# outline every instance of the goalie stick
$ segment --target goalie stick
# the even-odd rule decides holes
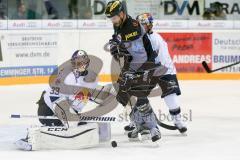
[[[229,65],[225,66],[212,70],[211,70],[205,60],[204,62],[203,60],[202,65],[206,71],[207,73],[211,73],[224,69],[235,65],[240,64],[240,61],[237,62]]]
[[[32,119],[36,118],[39,119],[60,119],[56,116],[44,116],[32,115],[16,114],[11,114],[10,117],[12,119],[23,119],[21,118]],[[101,123],[112,122],[116,122],[112,120],[114,120],[114,117],[99,117],[99,119],[97,120],[91,119],[93,120],[81,120],[81,122],[92,122],[90,123],[95,122]],[[109,118],[110,120],[108,121],[104,120],[104,118]],[[90,116],[89,118],[91,118]],[[110,121],[111,120],[113,121]]]
[[[31,118],[48,119],[59,119],[58,117],[54,116],[45,116],[29,115],[13,114],[12,115],[11,113],[10,118],[15,119],[28,118],[32,119]],[[177,130],[177,127],[175,126],[170,125],[163,123],[156,117],[156,118],[158,125],[162,127],[163,128],[170,130]],[[90,120],[85,122],[93,122],[106,123],[106,121],[96,121]]]
[[[11,114],[10,117],[11,118],[15,119],[22,118],[32,118],[47,119],[60,119],[58,117],[54,116],[44,116],[30,115],[15,114]]]

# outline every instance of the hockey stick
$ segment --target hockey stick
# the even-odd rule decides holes
[[[210,69],[205,60],[204,62],[203,60],[202,65],[206,71],[207,73],[211,73],[224,69],[235,65],[240,64],[240,61],[237,62],[226,66],[222,67],[212,70]]]
[[[11,114],[10,117],[11,118],[15,119],[20,118],[32,118],[47,119],[60,119],[58,117],[54,116],[43,116],[31,115],[27,115],[15,114]]]
[[[14,119],[23,118],[28,118],[32,119],[32,118],[47,119],[59,119],[58,117],[54,116],[45,116],[29,115],[13,114],[12,115],[11,113],[10,118]],[[178,128],[175,126],[168,125],[164,123],[163,123],[160,121],[159,121],[157,117],[156,118],[158,125],[166,129],[172,130],[176,130]],[[96,122],[94,121],[86,121],[89,122]],[[100,121],[95,121],[98,122],[102,122]],[[103,121],[104,123],[107,121]]]
[[[154,114],[156,119],[159,126],[161,126],[163,128],[170,130],[176,130],[179,129],[175,126],[169,125],[161,122],[157,117],[155,113]]]
[[[29,119],[27,118],[32,119],[36,118],[39,119],[59,119],[58,117],[54,116],[45,116],[29,115],[13,114],[11,114],[10,117],[12,119],[20,119],[24,118]],[[96,122],[101,123],[112,122],[116,122],[114,121],[110,121],[110,120],[108,121],[104,120],[104,116],[103,119],[93,120],[81,120],[81,122]],[[113,118],[111,117],[106,117],[109,118]]]

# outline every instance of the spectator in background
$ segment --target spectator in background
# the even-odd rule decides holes
[[[202,17],[203,17],[204,20],[213,20],[214,18],[214,14],[211,8],[206,8],[204,12]]]
[[[25,3],[22,2],[18,3],[17,4],[17,11],[12,15],[12,19],[19,19],[17,20],[26,19],[41,19],[41,15],[36,12],[37,6],[36,8],[36,3],[33,1],[29,1],[29,6],[27,10]]]
[[[215,2],[211,4],[209,9],[208,7],[203,14],[203,19],[208,20],[226,20],[227,18],[226,19],[226,15],[223,11],[223,7],[221,3],[219,2]]]
[[[92,19],[92,10],[90,5],[90,1],[88,0],[84,0],[80,1],[80,5],[79,5],[79,1],[77,0],[69,0],[68,8],[69,10],[69,19]],[[78,6],[81,6],[80,9]]]
[[[4,11],[1,10],[1,7],[0,10],[0,20],[6,20],[7,18],[7,16],[6,16]]]
[[[49,0],[44,0],[44,3],[47,11],[48,17],[48,19],[58,19],[59,17],[58,12],[54,6],[53,5],[51,1]]]
[[[0,8],[0,20],[6,20],[7,18],[7,17],[3,11],[2,12]]]
[[[7,17],[5,13],[6,13],[6,8],[8,7],[6,5],[4,5],[4,2],[2,0],[0,0],[0,20],[4,20],[7,19]],[[6,3],[6,2],[5,3]]]
[[[223,11],[223,8],[222,3],[218,2],[215,2],[211,4],[211,9],[212,7],[214,12],[215,18],[213,19],[218,20],[226,20],[227,18],[226,19],[226,15]]]
[[[17,11],[12,15],[12,19],[27,19],[27,13],[26,8],[24,3],[19,3],[17,7]]]
[[[69,13],[69,19],[78,19],[79,17],[78,1],[79,0],[70,0],[68,5]]]
[[[35,0],[31,0],[29,1],[28,2],[28,6],[27,15],[27,19],[41,19],[41,15],[36,12],[37,10],[37,4]]]
[[[80,14],[81,13],[79,18],[82,19],[92,19],[92,10],[89,6],[88,8],[83,8],[83,10],[80,10]]]

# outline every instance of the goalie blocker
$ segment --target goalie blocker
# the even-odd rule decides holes
[[[88,148],[98,146],[100,142],[103,142],[110,141],[111,137],[111,133],[110,124],[108,123],[89,123],[82,125],[68,128],[59,126],[49,127],[50,126],[36,127],[32,127],[28,129],[28,134],[26,139],[22,139],[16,142],[16,144],[19,149],[31,151],[32,150],[63,149],[75,150],[84,148]]]

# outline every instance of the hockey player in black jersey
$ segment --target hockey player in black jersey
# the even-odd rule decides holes
[[[121,71],[118,81],[119,86],[118,93],[116,99],[124,106],[126,106],[130,100],[131,96],[137,96],[137,101],[132,110],[130,117],[135,124],[136,128],[127,135],[131,139],[137,138],[138,133],[143,133],[144,130],[149,130],[150,132],[152,141],[154,142],[160,139],[161,135],[157,125],[156,117],[154,113],[147,97],[152,89],[154,88],[155,84],[150,82],[154,79],[153,76],[159,76],[164,73],[168,69],[162,67],[160,63],[155,63],[155,59],[157,56],[156,52],[153,49],[150,41],[144,29],[139,22],[131,18],[131,16],[127,15],[121,2],[117,0],[118,1],[112,1],[108,3],[106,8],[105,15],[112,21],[114,28],[114,33],[113,37],[110,41],[110,51],[113,57],[118,61],[120,57],[124,57],[124,65]]]

